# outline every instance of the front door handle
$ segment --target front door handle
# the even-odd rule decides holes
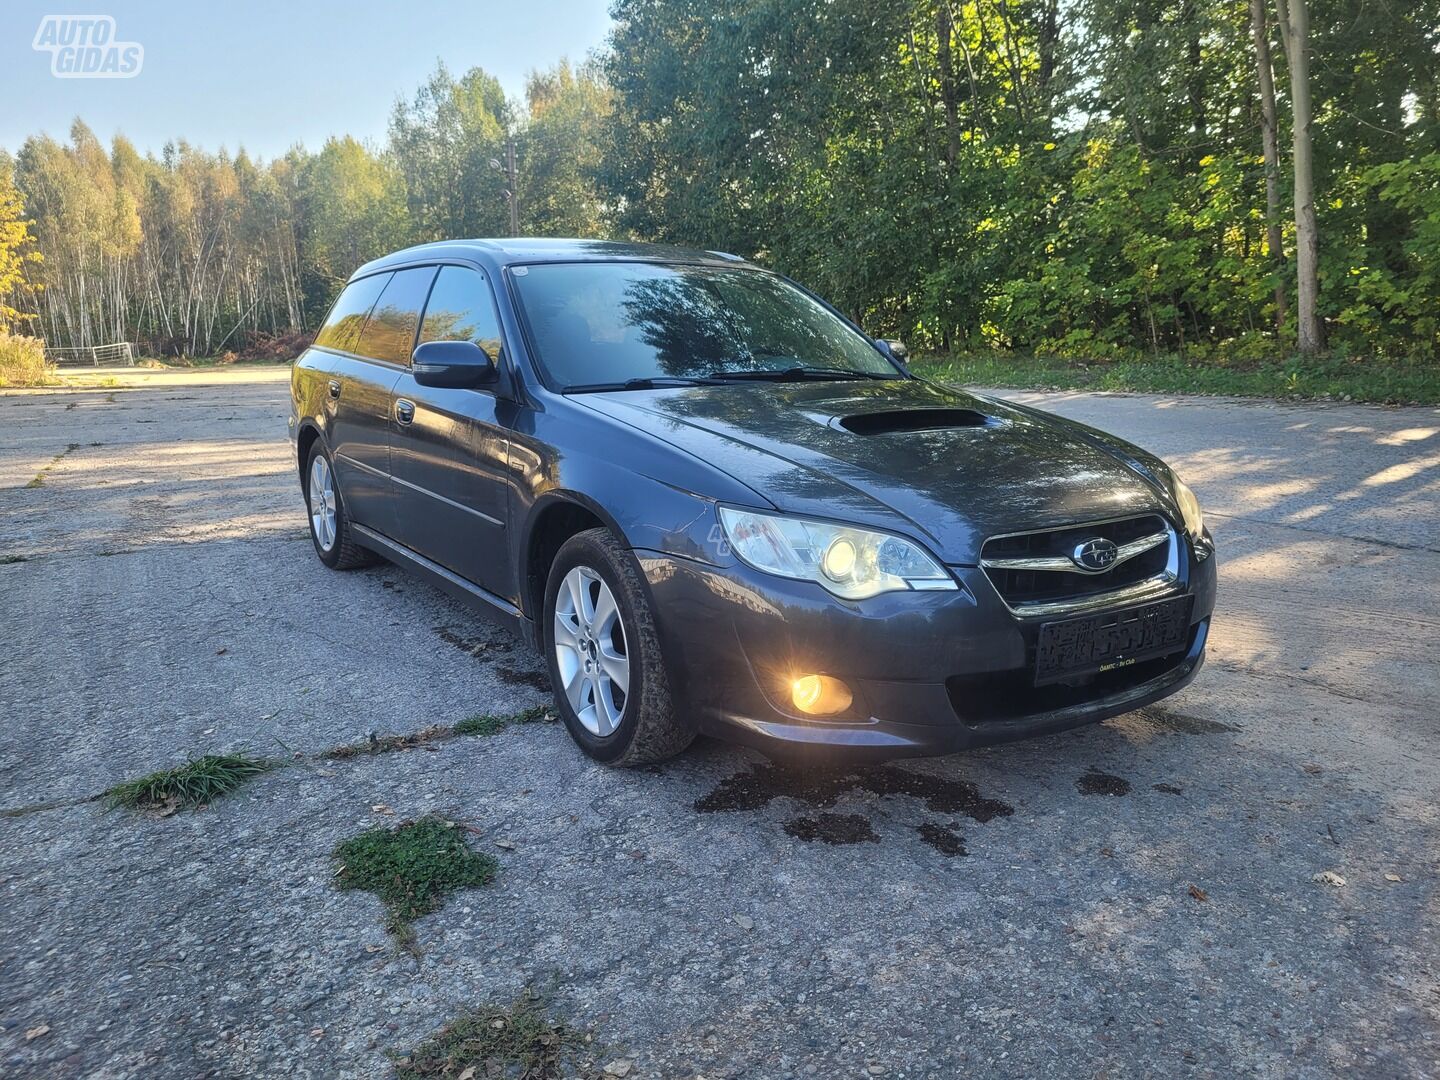
[[[328,383],[328,390],[330,398],[337,398],[340,396],[341,388],[340,382],[332,379]]]
[[[401,398],[396,400],[395,405],[395,414],[397,422],[402,425],[408,425],[413,422],[415,414],[415,407],[414,403],[406,399]]]

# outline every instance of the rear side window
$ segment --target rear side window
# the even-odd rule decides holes
[[[475,270],[454,266],[443,266],[440,270],[425,311],[420,341],[470,340],[480,346],[492,360],[498,361],[501,343],[500,329],[489,287],[484,276]]]
[[[351,283],[342,291],[317,335],[315,345],[323,347],[353,353],[366,318],[392,275],[378,274]]]
[[[354,351],[363,356],[403,365],[409,363],[421,310],[435,274],[434,266],[397,271],[393,274],[370,313]]]

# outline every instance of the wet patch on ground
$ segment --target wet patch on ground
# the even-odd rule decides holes
[[[1132,789],[1129,781],[1117,776],[1092,769],[1076,781],[1076,788],[1083,795],[1125,796]]]
[[[968,851],[964,845],[964,838],[957,830],[954,823],[925,822],[915,827],[921,840],[942,854],[949,857],[968,856]]]
[[[758,810],[777,798],[793,798],[818,808],[831,808],[844,793],[865,792],[878,796],[903,795],[922,800],[930,811],[942,814],[963,814],[979,822],[1014,814],[1013,807],[1001,801],[981,796],[974,784],[964,780],[947,779],[891,766],[876,766],[848,772],[802,772],[773,764],[757,764],[722,781],[712,792],[693,803],[699,812],[726,812]]]
[[[863,843],[878,843],[880,839],[867,819],[857,814],[841,814],[821,813],[813,817],[798,816],[786,821],[783,826],[786,833],[793,837],[809,842],[817,841],[832,845],[843,845]]]
[[[1236,726],[1179,712],[1163,706],[1153,705],[1141,710],[1136,714],[1158,730],[1179,734],[1215,734],[1240,731]]]
[[[505,641],[491,641],[481,638],[469,637],[455,632],[451,627],[442,625],[433,628],[435,634],[443,641],[452,646],[479,659],[497,652],[508,652],[512,647],[512,643]]]
[[[510,666],[498,666],[495,673],[502,681],[512,684],[526,685],[548,694],[552,691],[552,686],[548,672],[544,670],[531,670]]]

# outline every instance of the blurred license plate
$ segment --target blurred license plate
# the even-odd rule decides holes
[[[1041,628],[1037,645],[1035,684],[1039,685],[1075,676],[1112,670],[1176,651],[1184,646],[1187,636],[1192,597],[1184,596],[1127,610],[1045,624]]]

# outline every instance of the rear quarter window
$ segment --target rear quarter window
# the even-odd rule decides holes
[[[392,275],[386,272],[354,281],[344,288],[319,331],[315,342],[316,346],[347,352],[355,352],[365,321]]]

